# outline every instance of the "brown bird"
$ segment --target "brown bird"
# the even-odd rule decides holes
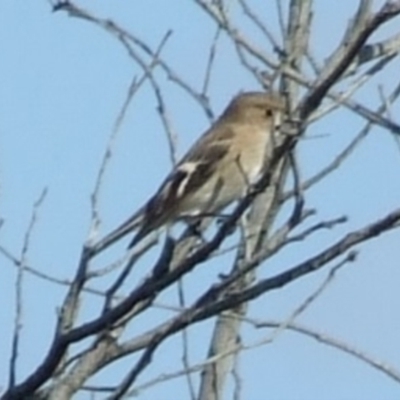
[[[271,145],[274,132],[279,128],[284,110],[284,102],[282,97],[274,93],[249,92],[240,94],[233,99],[219,118],[197,141],[167,177],[153,197],[134,215],[104,238],[94,245],[95,250],[103,249],[138,227],[137,232],[130,244],[129,249],[154,230],[183,218],[214,214],[218,213],[229,204],[245,195],[250,185],[254,184],[260,176],[266,154]]]

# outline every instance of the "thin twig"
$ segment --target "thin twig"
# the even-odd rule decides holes
[[[189,347],[189,338],[187,329],[182,329],[182,361],[185,372],[190,370]],[[186,308],[185,294],[184,293],[183,279],[178,280],[178,292],[179,306],[182,310]],[[190,399],[195,400],[196,398],[196,393],[194,383],[190,373],[188,372],[185,376],[187,383],[189,391]]]
[[[279,44],[277,40],[272,33],[267,27],[261,20],[258,15],[254,10],[252,10],[246,0],[238,0],[238,1],[244,12],[244,13],[254,24],[265,36],[269,41],[275,51],[279,52],[282,51],[281,46],[279,46]]]
[[[385,96],[383,86],[379,84],[378,89],[381,100],[382,103],[387,114],[387,118],[390,120],[394,120],[393,119],[391,111],[391,105],[392,101],[391,101],[390,97]],[[397,146],[400,153],[400,136],[394,135],[392,135]]]
[[[358,359],[376,369],[382,372],[392,379],[399,383],[400,383],[400,371],[386,362],[382,361],[362,350],[358,349],[353,345],[351,345],[344,341],[312,328],[307,327],[302,324],[292,322],[287,325],[286,329],[306,336],[314,339],[319,342],[335,348],[348,354]],[[253,325],[260,328],[277,328],[283,323],[279,321],[266,321],[264,322],[257,322]]]
[[[34,228],[37,222],[38,214],[39,210],[45,199],[47,192],[47,188],[45,188],[33,205],[33,209],[30,221],[24,238],[15,286],[15,311],[13,335],[11,349],[9,380],[9,385],[8,383],[9,390],[15,386],[20,338],[23,326],[23,280],[25,272],[25,267],[27,263],[27,256]]]
[[[201,92],[203,97],[207,97],[207,94],[209,87],[211,79],[212,68],[214,64],[217,46],[222,30],[220,26],[217,26],[216,31],[211,43],[210,48],[209,55],[206,66],[205,70],[205,74]]]

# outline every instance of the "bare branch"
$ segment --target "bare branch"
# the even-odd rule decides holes
[[[328,334],[292,321],[286,327],[287,330],[293,331],[314,339],[319,342],[335,348],[348,354],[355,357],[387,375],[389,377],[397,382],[400,382],[400,371],[386,362],[380,360],[376,357],[369,354],[365,351],[356,348],[355,346]],[[254,325],[260,328],[278,328],[282,323],[278,321],[266,321],[264,322],[256,322]]]
[[[371,35],[378,27],[397,16],[400,12],[400,1],[387,1],[378,12],[368,19],[367,23],[363,27],[348,43],[343,55],[327,73],[322,75],[320,79],[316,84],[314,89],[309,93],[303,101],[300,111],[300,116],[302,120],[306,120],[311,113],[317,108],[322,100],[333,85],[343,74]]]
[[[15,302],[16,306],[14,322],[14,326],[11,350],[10,365],[8,390],[12,390],[16,383],[16,375],[20,338],[23,326],[23,282],[25,270],[27,262],[27,256],[33,231],[37,222],[38,214],[40,206],[43,204],[48,190],[45,188],[40,195],[38,199],[34,204],[31,219],[27,230],[25,234],[17,275],[15,287]]]

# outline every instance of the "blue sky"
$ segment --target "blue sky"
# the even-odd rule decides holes
[[[0,77],[0,215],[5,221],[0,233],[1,246],[19,255],[34,204],[45,187],[49,191],[39,213],[27,258],[29,266],[62,279],[72,278],[90,224],[90,198],[106,144],[132,78],[142,73],[114,38],[92,24],[52,12],[47,1],[3,0],[0,6]],[[400,305],[399,283],[400,232],[392,232],[362,247],[357,262],[342,269],[333,283],[299,321],[350,343],[381,360],[400,368],[399,343],[400,324],[397,311]],[[273,344],[245,352],[239,363],[243,375],[245,399],[269,398],[276,399],[355,399],[398,398],[399,385],[360,361],[293,333],[284,333]],[[271,275],[307,257],[347,232],[386,214],[399,205],[400,183],[399,177],[400,154],[391,135],[379,128],[375,128],[346,165],[306,195],[307,206],[319,210],[315,221],[346,215],[350,217],[348,224],[315,236],[307,245],[295,244],[261,271],[262,276]],[[100,205],[103,234],[124,220],[152,193],[171,167],[164,132],[156,111],[157,102],[148,83],[134,99],[121,129],[102,189]],[[209,46],[216,28],[191,1],[173,3],[154,0],[130,2],[101,0],[94,5],[89,1],[79,3],[100,16],[113,19],[156,48],[167,29],[174,29],[163,54],[172,66],[197,89],[201,86]],[[22,340],[19,379],[27,375],[41,360],[53,331],[57,309],[65,293],[65,287],[49,283],[27,274],[24,283],[24,335]],[[341,109],[311,128],[299,151],[302,176],[310,176],[327,163],[363,126],[363,120]],[[165,91],[173,126],[178,136],[178,154],[182,154],[209,123],[196,104],[159,72],[158,77]],[[235,64],[234,52],[224,38],[218,49],[216,67],[210,91],[211,103],[217,115],[237,91],[258,89],[257,83]],[[318,286],[327,274],[327,269],[261,298],[251,306],[250,316],[261,319],[284,319]],[[338,40],[357,2],[317,2],[314,25],[314,54],[322,63]],[[1,388],[6,385],[14,309],[14,286],[16,269],[2,257],[0,290],[5,300],[0,316]],[[378,84],[388,93],[398,82],[399,62],[395,63],[355,96],[372,108],[379,103]],[[217,261],[184,280],[192,295],[230,265]],[[181,342],[175,336],[160,349],[160,364],[144,374],[143,382],[162,372]],[[194,361],[206,355],[205,338],[213,325],[207,323],[190,330]],[[187,393],[184,379],[169,382],[142,394],[144,399],[159,398],[167,393]],[[260,0],[254,0],[254,4],[278,37],[276,15]],[[250,344],[265,334],[246,326],[242,340]],[[262,37],[241,18],[236,4],[237,21],[262,46]],[[96,298],[89,298],[82,317],[95,315]],[[117,369],[102,374],[102,378],[114,384],[122,372]],[[145,322],[152,326],[161,314],[156,310]],[[383,32],[394,33],[397,27],[392,22]],[[393,116],[399,115],[399,106],[393,106]],[[179,356],[173,369],[182,368]],[[144,272],[149,264],[144,263],[139,270]],[[82,393],[76,399],[90,398]]]

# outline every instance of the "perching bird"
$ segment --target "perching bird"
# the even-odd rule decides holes
[[[218,213],[229,204],[245,195],[250,185],[256,182],[261,173],[266,153],[270,149],[274,133],[279,127],[284,109],[284,101],[280,95],[273,93],[248,92],[240,94],[233,99],[219,118],[192,147],[166,178],[156,193],[137,213],[95,245],[94,249],[104,249],[117,240],[137,228],[137,232],[129,246],[133,246],[151,232],[165,225],[183,218],[214,214]]]

